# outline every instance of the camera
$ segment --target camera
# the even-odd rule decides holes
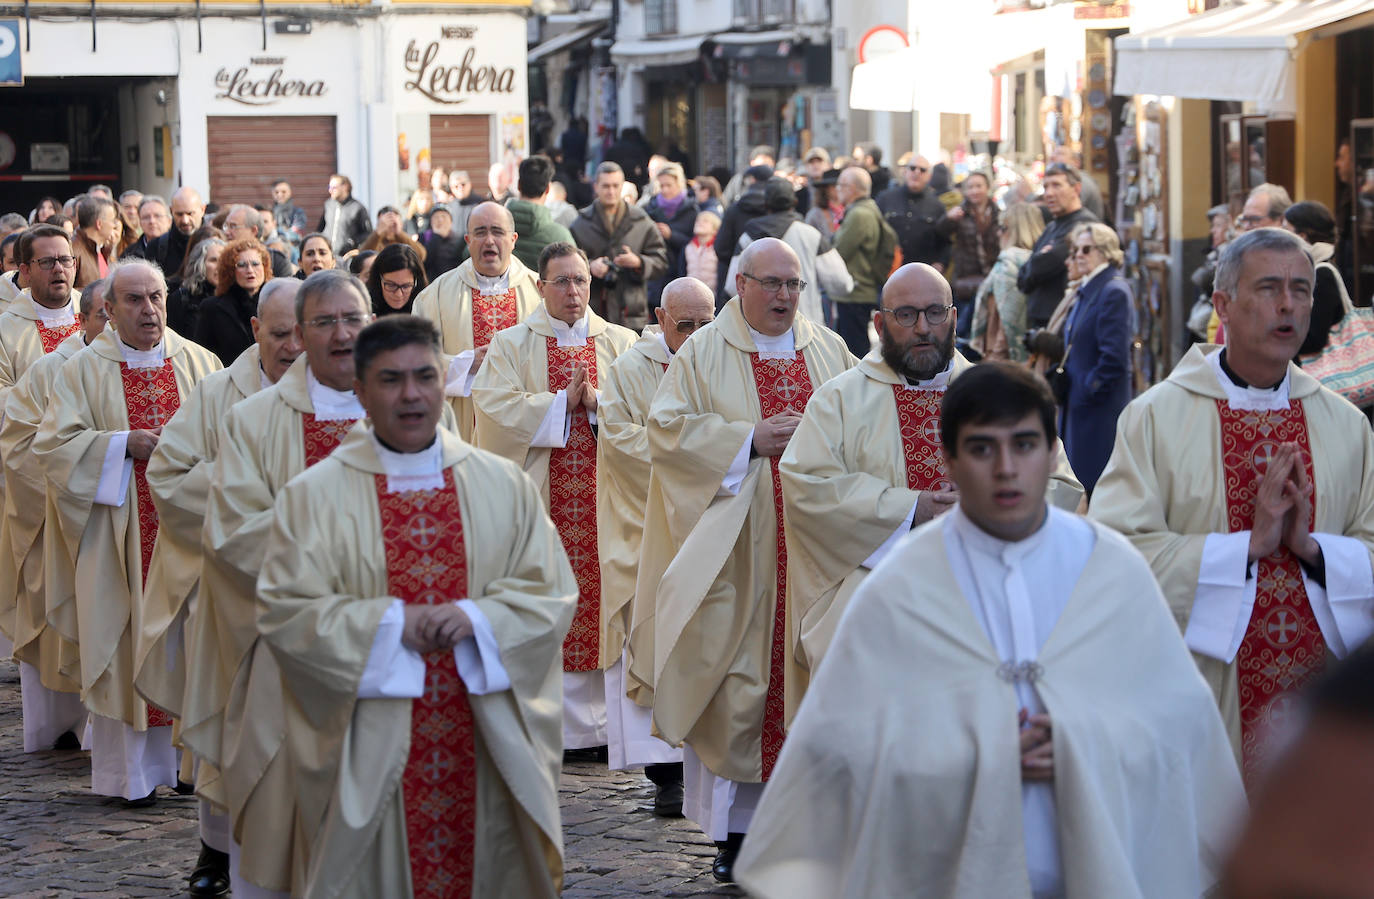
[[[607,258],[605,261],[606,271],[601,279],[606,286],[611,287],[615,286],[623,270],[619,265]]]
[[[1042,328],[1029,331],[1023,337],[1024,345],[1029,352],[1043,357],[1052,365],[1058,364],[1063,358],[1065,351],[1065,346],[1062,336],[1047,329]]]

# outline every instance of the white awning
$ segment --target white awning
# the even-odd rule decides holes
[[[528,51],[527,62],[532,64],[550,55],[578,44],[590,38],[605,27],[606,21],[602,20],[575,28],[544,41]]]
[[[1293,61],[1310,32],[1359,16],[1362,21],[1370,15],[1369,0],[1252,0],[1187,18],[1156,29],[1126,35],[1115,39],[1115,93],[1119,95],[1156,94],[1190,98],[1255,102],[1270,112],[1296,112],[1296,75]]]
[[[611,49],[612,58],[618,61],[632,64],[665,66],[689,63],[699,57],[702,44],[710,35],[700,35],[688,37],[659,40],[616,40]]]

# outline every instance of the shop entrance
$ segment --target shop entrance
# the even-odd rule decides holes
[[[98,183],[110,186],[117,196],[121,189],[121,149],[119,88],[131,79],[93,78],[30,78],[23,88],[5,88],[5,113],[0,123],[0,209],[28,213],[42,197],[50,195],[64,201]]]

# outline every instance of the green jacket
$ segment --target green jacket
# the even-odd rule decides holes
[[[513,253],[527,268],[537,272],[539,255],[547,245],[557,242],[573,243],[572,234],[567,228],[553,220],[548,210],[542,205],[525,200],[515,199],[507,202],[506,206],[513,216],[515,229],[518,237]]]
[[[841,224],[833,238],[833,245],[843,259],[854,282],[854,289],[846,296],[830,297],[835,302],[877,304],[879,291],[874,259],[881,234],[882,213],[872,197],[863,197],[848,207]]]

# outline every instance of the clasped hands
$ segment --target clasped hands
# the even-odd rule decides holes
[[[455,602],[436,605],[406,605],[404,609],[403,645],[422,654],[454,648],[461,640],[473,634],[473,628],[470,618]]]
[[[802,418],[801,414],[789,410],[763,419],[754,427],[753,444],[754,449],[758,456],[769,457],[782,455]]]
[[[1261,479],[1254,502],[1255,512],[1250,535],[1248,561],[1252,562],[1270,556],[1283,544],[1304,561],[1314,565],[1320,556],[1320,548],[1310,531],[1311,504],[1309,499],[1310,483],[1300,448],[1296,443],[1288,442],[1279,445],[1275,450]]]
[[[1019,738],[1021,757],[1021,773],[1023,781],[1040,782],[1051,781],[1053,777],[1053,750],[1051,721],[1048,714],[1031,714],[1023,707],[1018,714]]]
[[[598,406],[596,390],[588,376],[587,368],[582,362],[576,362],[573,367],[569,383],[565,389],[565,394],[570,410],[580,403],[590,412],[595,412]]]

